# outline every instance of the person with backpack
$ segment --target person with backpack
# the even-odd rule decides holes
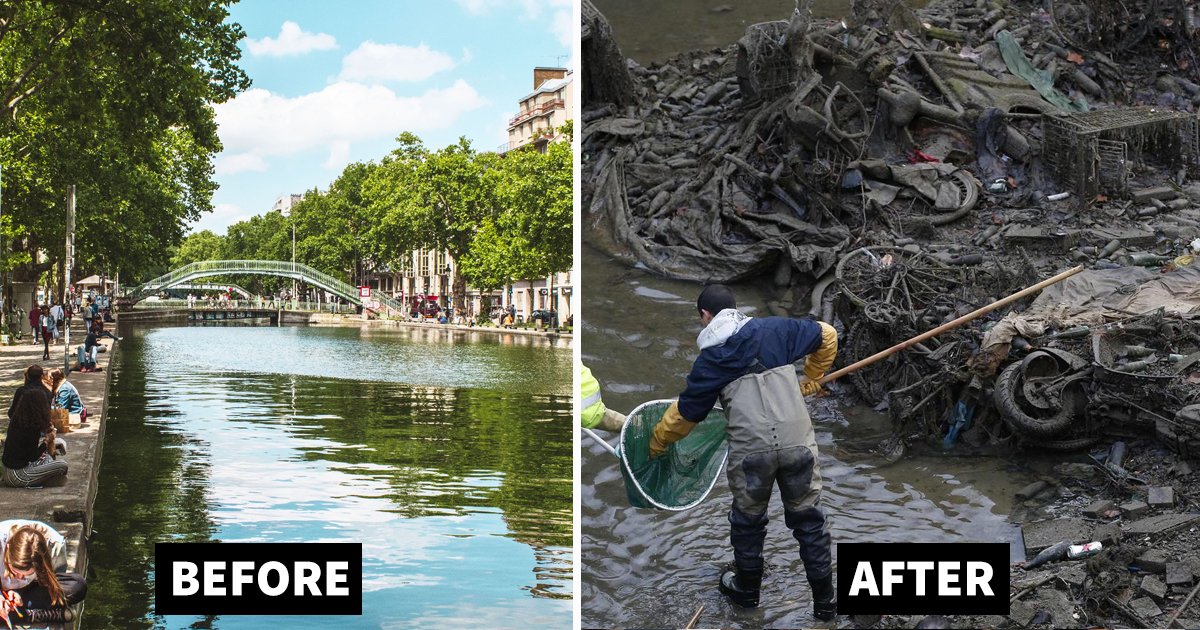
[[[61,335],[61,329],[63,325],[65,315],[65,311],[60,303],[55,303],[51,308],[51,313],[55,320],[55,324],[52,330],[54,341],[56,342]]]

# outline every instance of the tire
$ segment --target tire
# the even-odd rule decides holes
[[[1018,402],[1018,393],[1021,388],[1022,362],[1014,362],[1005,369],[996,380],[993,398],[1003,420],[1018,434],[1030,438],[1045,438],[1055,436],[1061,433],[1075,421],[1075,411],[1064,391],[1063,405],[1051,415],[1044,417],[1034,417],[1025,412]]]

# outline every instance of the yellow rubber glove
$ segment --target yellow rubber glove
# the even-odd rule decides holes
[[[611,409],[605,409],[601,422],[599,426],[603,429],[612,432],[620,432],[627,419],[625,415]]]
[[[804,375],[808,381],[801,380],[800,387],[803,395],[807,396],[819,392],[822,386],[818,383],[833,363],[837,355],[838,343],[836,330],[829,324],[822,322],[818,322],[822,333],[822,338],[820,346],[806,357],[804,369]]]
[[[650,442],[650,457],[653,458],[663,454],[671,444],[687,436],[697,424],[686,419],[678,412],[678,400],[671,405],[655,427]]]

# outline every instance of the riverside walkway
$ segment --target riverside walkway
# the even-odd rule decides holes
[[[91,531],[92,509],[97,490],[97,483],[106,419],[106,399],[111,372],[109,366],[115,349],[113,340],[105,338],[100,343],[108,349],[98,355],[97,364],[103,370],[93,373],[71,372],[67,379],[78,389],[81,398],[88,411],[88,425],[61,436],[66,442],[69,470],[65,485],[33,489],[0,487],[0,519],[32,519],[50,524],[66,537],[68,548],[68,570],[86,575],[87,562],[85,538]],[[8,404],[14,391],[23,384],[25,368],[33,364],[41,365],[47,372],[64,366],[64,346],[61,337],[57,345],[51,347],[51,360],[42,360],[42,344],[33,345],[31,337],[27,334],[14,345],[0,346],[0,393],[4,406]],[[71,347],[82,345],[85,335],[82,320],[77,316],[72,319]],[[7,433],[8,417],[0,417],[0,424]]]

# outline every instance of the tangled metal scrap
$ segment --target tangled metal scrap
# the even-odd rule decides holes
[[[1160,108],[1193,106],[1166,94],[1193,94],[1200,103],[1200,87],[1183,76],[1160,75],[1150,91],[1131,88],[1125,70],[1108,55],[1139,45],[1161,52],[1157,11],[1186,9],[1191,3],[1146,7],[1126,20],[1143,32],[1137,42],[1102,38],[1079,45],[1083,33],[1121,26],[1063,22],[1074,7],[1015,2],[1005,9],[984,0],[944,0],[915,13],[898,2],[855,1],[852,22],[813,20],[800,9],[789,20],[752,25],[735,47],[680,56],[666,65],[629,67],[635,97],[586,101],[582,121],[584,230],[589,244],[665,276],[702,282],[737,282],[767,277],[791,315],[803,314],[798,297],[811,289],[814,310],[843,321],[842,361],[852,362],[1015,291],[1063,266],[1069,252],[1060,238],[1033,256],[1008,241],[1004,215],[1079,227],[1108,227],[1077,212],[1099,192],[1119,196],[1171,176],[1180,184],[1200,163],[1196,118]],[[1071,339],[1031,338],[980,369],[980,341],[1000,313],[889,358],[850,379],[865,402],[887,407],[897,428],[892,450],[914,436],[942,438],[975,421],[976,439],[1066,449],[1085,446],[1125,425],[1154,426],[1160,437],[1181,449],[1200,448],[1200,422],[1192,420],[1197,399],[1187,386],[1189,363],[1170,375],[1137,374],[1117,389],[1098,349],[1069,347]],[[1143,105],[1160,105],[1082,114],[1088,98]],[[1168,206],[1154,199],[1153,211],[1126,206],[1128,218],[1143,221]],[[1046,204],[1046,192],[1066,188],[1077,198],[1059,205]],[[1195,320],[1168,316],[1154,326],[1177,326],[1194,334]],[[1169,54],[1191,59],[1191,28]],[[1087,255],[1096,261],[1115,254],[1112,246]],[[1200,229],[1183,218],[1175,234]],[[821,295],[835,281],[838,295]]]

